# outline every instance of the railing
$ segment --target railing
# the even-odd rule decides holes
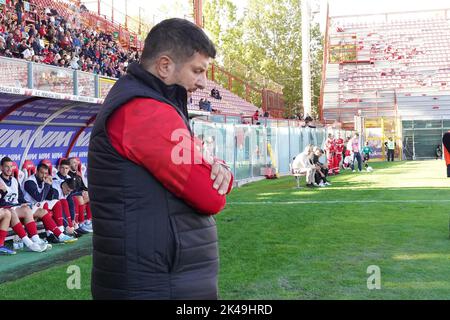
[[[0,86],[5,86],[25,89],[25,88],[84,97],[91,98],[105,98],[111,88],[118,79],[94,74],[72,69],[37,63],[30,62],[20,59],[0,57]],[[204,120],[212,122],[229,123],[237,123],[241,124],[249,122],[255,124],[257,121],[247,121],[248,117],[236,114],[218,114],[212,113],[204,115],[204,112],[197,112]],[[301,127],[305,123],[303,121],[260,117],[258,121],[262,127],[266,127],[273,126],[277,127],[282,126]],[[190,108],[189,111],[195,115],[197,110]]]
[[[265,168],[276,166],[278,174],[289,174],[289,164],[309,143],[323,148],[328,133],[332,133],[336,138],[339,134],[342,138],[352,135],[352,131],[336,130],[324,128],[315,128],[290,126],[291,121],[277,121],[267,126],[248,125],[225,123],[211,123],[193,119],[191,123],[194,133],[202,138],[204,142],[204,148],[215,156],[224,160],[229,164],[236,180],[244,180],[262,176]],[[267,152],[272,149],[272,156]]]
[[[23,60],[0,57],[0,85],[7,86],[40,90],[57,93],[72,94],[78,96],[98,98],[105,98],[111,88],[117,79],[84,72],[77,70],[30,62]]]

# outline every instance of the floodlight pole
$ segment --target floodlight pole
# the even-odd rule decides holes
[[[309,0],[301,0],[301,6],[302,40],[302,91],[303,109],[304,117],[311,114],[311,82],[310,59],[310,14],[311,10]]]
[[[125,0],[125,29],[128,30],[128,0]]]

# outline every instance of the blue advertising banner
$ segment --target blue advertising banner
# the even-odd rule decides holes
[[[20,121],[39,122],[43,122],[54,113],[62,108],[61,102],[56,100],[43,100],[41,101],[36,101],[31,104],[24,105],[19,109],[11,113],[5,120]],[[70,124],[70,123],[85,124],[90,118],[98,113],[99,107],[85,108],[87,107],[75,107],[57,116],[52,122]]]
[[[47,159],[51,160],[53,164],[57,164],[57,162],[60,158],[65,156],[71,142],[80,128],[78,127],[45,127],[36,137],[32,143],[26,159],[31,160],[37,165],[42,159]],[[27,146],[31,141],[33,134],[37,128],[36,126],[13,125],[3,124],[0,129],[0,157],[8,156],[13,160],[17,162],[21,161],[25,150]],[[87,161],[87,154],[90,135],[90,129],[82,133],[79,137],[74,147],[72,154],[80,158],[85,165]]]

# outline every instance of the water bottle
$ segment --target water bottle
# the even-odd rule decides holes
[[[16,234],[13,239],[13,249],[15,250],[19,250],[20,248],[19,240],[21,240]]]

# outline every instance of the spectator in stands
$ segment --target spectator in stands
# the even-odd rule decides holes
[[[204,102],[205,108],[205,110],[211,112],[212,110],[212,108],[211,101],[210,101],[207,99],[205,99],[205,104]]]
[[[79,60],[78,56],[76,55],[75,54],[72,58],[72,60],[70,62],[70,66],[71,68],[76,70],[80,67],[78,62]]]
[[[11,250],[5,246],[4,245],[5,240],[8,233],[8,231],[10,224],[12,212],[8,209],[2,208],[0,208],[0,255],[13,255],[17,253],[13,250]]]
[[[0,23],[0,29],[4,28],[5,33],[13,32],[13,36],[9,40],[5,38],[6,45],[4,50],[0,47],[0,54],[10,57],[24,58],[24,51],[27,60],[41,62],[54,65],[76,68],[71,62],[72,58],[76,55],[80,58],[91,58],[91,65],[87,64],[84,68],[80,65],[81,70],[112,77],[119,77],[125,74],[128,63],[139,60],[139,53],[135,50],[126,50],[118,46],[116,42],[112,41],[112,36],[107,34],[97,32],[88,28],[83,31],[71,29],[74,28],[69,21],[65,21],[59,16],[54,16],[58,12],[47,9],[34,23],[29,25],[28,32],[15,22],[7,24],[5,18]],[[56,59],[50,60],[52,54],[44,50],[44,38],[49,42],[49,46]],[[17,44],[22,42],[23,38],[28,41],[29,51],[25,51],[27,48],[18,48]],[[60,49],[66,52],[59,52]],[[35,52],[32,54],[31,49]]]
[[[270,116],[269,112],[266,110],[264,113],[264,117],[267,118],[271,117]]]
[[[192,93],[188,93],[188,101],[187,105],[188,109],[194,108],[193,107],[193,102]]]
[[[17,2],[15,4],[15,10],[17,17],[19,26],[20,25],[22,25],[22,18],[24,7],[24,5],[23,0],[17,0]]]
[[[316,168],[312,161],[313,159],[313,145],[307,145],[304,151],[296,156],[292,164],[293,170],[297,170],[301,173],[306,173],[306,186],[311,187],[318,186],[314,180]]]
[[[53,219],[55,222],[57,227],[61,232],[59,235],[55,233],[55,230],[47,231],[47,238],[50,243],[60,243],[62,242],[67,243],[76,241],[77,239],[62,233],[64,232],[63,217],[63,211],[61,203],[57,200],[53,199],[56,191],[52,186],[53,182],[51,176],[48,175],[49,167],[45,164],[41,162],[37,167],[36,173],[28,178],[24,183],[24,199],[33,205],[52,211]]]
[[[316,127],[313,123],[314,119],[311,116],[307,115],[304,120],[304,125],[301,127],[305,127],[316,128]]]
[[[355,158],[358,163],[358,169],[360,173],[362,170],[362,161],[361,157],[360,150],[359,133],[355,133],[353,138],[350,140],[351,148],[353,154],[352,167],[352,172],[355,172]]]
[[[80,175],[79,166],[81,165],[78,159],[74,157],[68,158],[70,165],[70,170],[68,173],[71,178],[75,180],[76,184],[75,191],[72,195],[74,201],[74,205],[78,208],[78,219],[79,225],[84,231],[91,232],[93,231],[92,226],[92,214],[88,189],[84,183],[82,176]],[[86,212],[86,218],[84,217]]]
[[[211,91],[211,96],[215,98],[216,99],[221,100],[222,98],[220,94],[219,90],[214,87]]]
[[[0,35],[0,55],[5,55],[5,51],[7,50],[6,45],[6,41],[4,37]]]
[[[212,111],[211,102],[206,99],[201,98],[199,102],[199,104],[200,110],[204,110],[210,112]]]
[[[324,153],[323,150],[318,147],[314,147],[313,152],[313,161],[312,161],[315,166],[315,183],[320,187],[328,186],[332,184],[327,180],[328,174],[328,169],[324,164],[319,161],[321,157],[322,157]]]
[[[42,50],[44,49],[43,45],[43,41],[41,39],[39,35],[35,36],[33,36],[29,38],[28,44],[33,50],[35,55],[41,55]]]
[[[35,37],[39,34],[38,33],[34,24],[31,24],[28,26],[29,28],[28,32],[29,38],[34,37]]]
[[[1,196],[0,201],[0,207],[7,207],[11,208],[11,221],[10,225],[13,230],[23,241],[26,247],[32,251],[38,252],[42,252],[50,248],[37,234],[37,228],[34,219],[40,219],[44,224],[46,230],[52,230],[58,235],[63,234],[56,225],[51,216],[45,209],[29,204],[24,198],[24,196],[17,180],[13,175],[13,161],[8,157],[4,157],[0,162],[2,169],[0,183],[0,192]],[[19,219],[23,219],[29,236],[28,237]]]
[[[232,174],[223,161],[203,157],[195,151],[199,143],[191,134],[186,105],[187,93],[206,88],[208,64],[217,55],[214,46],[202,29],[187,20],[177,18],[165,20],[154,26],[146,38],[140,64],[134,63],[128,67],[129,76],[119,79],[107,96],[94,125],[89,146],[89,179],[94,215],[94,241],[92,283],[91,287],[94,299],[217,299],[218,249],[215,221],[211,216],[222,210],[226,202],[226,196],[232,189]],[[180,147],[179,138],[173,138],[174,133],[180,134],[186,142],[182,148],[185,155],[195,154],[193,160],[181,161],[174,151]],[[110,263],[112,256],[116,263]]]

